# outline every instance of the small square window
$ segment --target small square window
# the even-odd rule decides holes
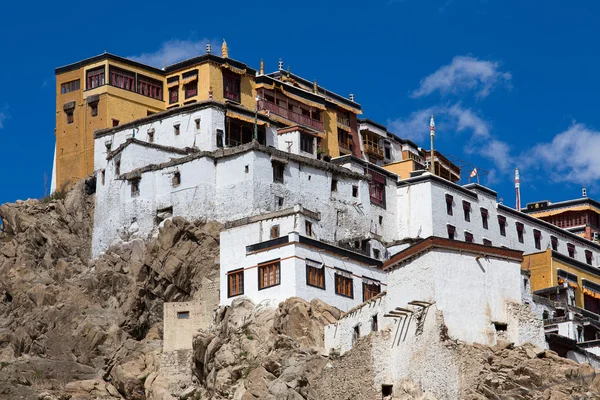
[[[148,132],[148,142],[150,143],[154,143],[154,132]]]
[[[112,126],[115,127],[119,126],[119,122],[120,124],[119,120],[113,119],[112,120]]]
[[[139,188],[140,179],[134,179],[130,181],[131,189],[131,196],[138,196],[140,192],[140,186]]]
[[[195,120],[195,128],[197,131],[200,130],[201,124],[200,126],[201,120],[202,119],[198,118],[196,119]]]
[[[275,204],[277,209],[281,209],[283,207],[284,203],[284,198],[282,197],[276,196],[275,199]]]
[[[378,259],[380,259],[381,255],[380,254],[380,250],[378,249],[373,249],[373,258]]]
[[[383,216],[379,216],[378,218],[379,222],[379,225],[382,225],[383,223]]]
[[[248,174],[249,172],[249,165],[246,165],[245,168],[245,173]]]
[[[274,161],[272,162],[273,172],[273,182],[282,183],[284,182],[284,178],[285,164],[278,162]]]
[[[455,227],[451,225],[447,225],[447,229],[448,237],[449,239],[454,240],[455,238]]]
[[[181,176],[180,172],[175,172],[173,175],[172,182],[172,186],[179,186],[181,183]]]
[[[464,234],[465,238],[465,242],[469,243],[473,243],[474,241],[473,234],[469,232],[465,232]]]
[[[182,312],[177,312],[177,319],[189,319],[189,311],[180,311]]]
[[[270,239],[274,239],[279,237],[280,236],[280,232],[279,225],[274,225],[271,227],[270,234]]]
[[[336,179],[332,179],[331,182],[331,192],[337,192],[338,182],[338,180]]]
[[[483,240],[483,244],[487,246],[492,246],[492,244],[491,240],[484,238]]]
[[[98,103],[93,103],[90,105],[91,111],[91,116],[94,117],[98,115]]]
[[[178,124],[173,126],[174,128],[174,133],[175,135],[179,135],[180,133],[180,125]]]
[[[305,221],[305,232],[307,236],[312,237],[313,235],[312,224],[313,223],[309,221]]]
[[[74,121],[74,109],[70,109],[65,111],[66,115],[66,120],[67,124],[72,124]]]
[[[358,186],[354,185],[352,187],[352,196],[356,198],[357,196],[358,198]]]

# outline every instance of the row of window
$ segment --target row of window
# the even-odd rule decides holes
[[[113,86],[159,100],[163,99],[163,84],[160,80],[155,79],[123,69],[112,66],[109,66],[109,84]],[[97,68],[91,69],[86,72],[86,89],[89,90],[102,86],[106,84],[106,70],[105,65]]]
[[[278,260],[258,265],[258,289],[260,290],[276,286],[280,284],[280,261]],[[314,260],[306,259],[306,285],[321,289],[326,290],[325,267],[322,263]],[[354,299],[354,286],[353,275],[349,272],[335,268],[334,280],[335,293],[341,296]],[[240,269],[228,273],[228,297],[234,297],[244,294],[244,270]],[[381,291],[380,282],[369,279],[364,277],[362,287],[362,291],[363,301],[366,301],[378,295]]]
[[[541,250],[541,231],[534,229],[533,231],[534,245],[536,249]],[[524,226],[521,222],[516,222],[516,228],[519,242],[524,244],[524,239],[523,235],[524,231]],[[502,236],[506,236],[505,225],[506,227],[506,219],[502,216],[498,216]],[[448,239],[455,239],[456,235],[456,228],[451,225],[447,225]],[[575,245],[567,242],[567,250],[570,258],[575,258]],[[593,265],[593,253],[589,250],[585,250],[586,264]],[[551,244],[552,250],[557,251],[559,243],[557,237],[551,235]],[[472,233],[464,231],[465,242],[472,243],[475,241]],[[483,244],[491,246],[493,242],[483,237]]]

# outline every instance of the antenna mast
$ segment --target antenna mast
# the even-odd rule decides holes
[[[521,210],[520,188],[520,177],[518,168],[516,168],[515,171],[515,180],[516,200],[516,210],[519,211]]]
[[[430,172],[435,175],[434,151],[434,147],[435,127],[434,116],[432,115],[431,114],[430,123],[430,144],[431,148],[430,153]]]

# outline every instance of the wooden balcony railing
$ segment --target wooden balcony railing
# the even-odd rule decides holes
[[[324,127],[323,122],[316,120],[304,115],[293,112],[278,105],[264,100],[260,101],[260,109],[266,110],[289,120],[315,129],[319,131],[323,131]]]
[[[363,149],[365,153],[375,156],[375,157],[383,159],[384,155],[383,149],[379,147],[375,146],[365,143],[363,143]]]
[[[353,148],[353,146],[352,142],[338,141],[338,146],[339,144],[340,149],[346,150],[350,152],[352,152]]]

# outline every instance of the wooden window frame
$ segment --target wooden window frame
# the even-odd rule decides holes
[[[281,281],[281,265],[280,260],[275,260],[267,262],[258,265],[258,290],[262,290],[274,287],[280,285]],[[273,278],[273,282],[271,282],[271,274],[274,274]]]
[[[136,75],[134,72],[110,65],[109,66],[109,85],[129,91],[134,92],[136,91]]]
[[[453,214],[453,196],[449,194],[447,194],[445,195],[446,201],[446,207],[447,215],[452,216]]]
[[[106,67],[104,65],[97,68],[90,69],[86,71],[86,89],[89,90],[97,88],[105,85],[106,83],[105,75],[106,71]]]
[[[306,278],[306,282],[307,286],[309,286],[324,290],[326,290],[325,267],[322,263],[309,259],[305,259]],[[309,265],[309,263],[321,264],[320,268]],[[321,282],[321,284],[318,283]]]
[[[451,225],[447,225],[447,229],[448,237],[450,240],[455,240],[456,236],[456,230],[455,226]]]
[[[242,268],[240,269],[234,270],[227,273],[228,298],[239,296],[244,294],[244,269]],[[237,280],[233,278],[237,278]]]
[[[284,183],[285,168],[285,164],[277,161],[272,161],[273,175],[273,182],[278,183]]]
[[[515,224],[519,243],[524,243],[524,224],[520,223],[521,222],[516,222]]]
[[[302,133],[300,133],[300,150],[307,153],[312,154],[314,153],[314,137],[310,135]]]
[[[487,246],[492,246],[492,241],[488,239],[484,238],[483,240],[483,244]]]
[[[593,255],[592,251],[588,250],[585,250],[585,254],[586,262],[588,265],[593,265]]]
[[[61,84],[61,94],[66,94],[80,89],[80,81],[81,80],[77,79],[72,81],[66,82]]]
[[[354,292],[353,279],[351,276],[347,277],[339,273],[340,272],[350,274],[348,271],[336,270],[334,277],[335,294],[345,297],[349,298],[354,299]],[[345,293],[349,287],[350,294]],[[339,285],[345,283],[343,288]],[[341,287],[344,290],[340,290]]]
[[[551,247],[553,251],[558,251],[558,247],[559,243],[558,238],[555,236],[551,236]]]
[[[567,243],[567,248],[569,257],[574,258],[575,258],[575,245],[571,243]]]
[[[506,235],[506,218],[503,216],[498,216],[498,220],[500,235],[505,237]]]
[[[364,281],[362,282],[363,302],[367,301],[380,294],[381,292],[381,284],[370,283],[370,284]],[[372,290],[375,286],[378,290]],[[377,281],[368,279],[373,282],[379,282]]]
[[[488,210],[484,208],[480,208],[482,220],[482,225],[484,229],[488,230],[489,226],[488,221],[489,217]]]
[[[386,179],[385,175],[372,171],[368,171],[371,175],[371,180],[369,185],[370,191],[370,199],[372,204],[385,208],[386,206],[386,197],[385,193],[386,185]]]
[[[474,235],[470,232],[465,231],[464,234],[466,244],[467,243],[474,243]]]
[[[66,118],[66,123],[69,124],[73,124],[74,122],[74,108],[69,109],[65,110]]]
[[[227,100],[237,102],[239,103],[241,100],[241,78],[239,75],[225,71],[223,73],[223,97]]]
[[[280,237],[280,226],[278,225],[272,225],[270,229],[270,239],[274,239]]]
[[[541,248],[541,231],[534,229],[533,231],[534,241],[534,245],[536,249],[540,250]]]
[[[464,220],[467,222],[470,222],[471,204],[469,202],[465,201],[463,201]]]

